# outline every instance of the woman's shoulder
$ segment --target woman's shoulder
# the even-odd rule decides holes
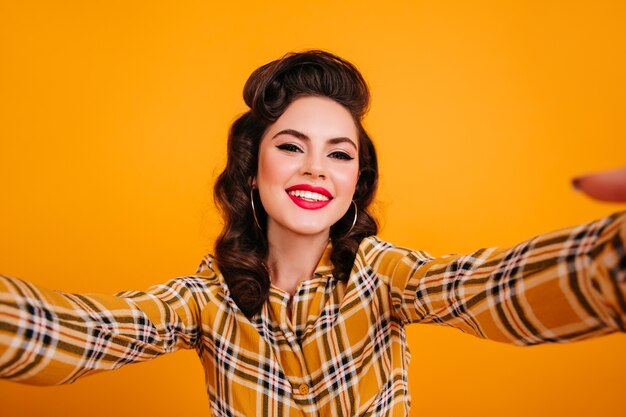
[[[222,274],[219,269],[215,261],[215,257],[210,253],[206,253],[202,258],[199,265],[196,269],[195,275],[201,277],[205,280],[212,285],[217,285],[221,287],[226,287],[225,281]]]
[[[376,235],[372,235],[363,239],[360,244],[356,255],[355,262],[357,267],[368,266],[380,272],[384,270],[392,269],[401,261],[421,264],[432,259],[432,256],[423,251],[397,245],[387,241]]]
[[[362,240],[359,246],[358,253],[368,257],[373,255],[388,254],[397,253],[395,254],[405,255],[410,252],[415,252],[415,250],[392,243],[383,239],[377,235],[370,235]]]
[[[220,299],[224,298],[226,285],[214,262],[214,257],[207,253],[202,258],[194,273],[182,275],[156,286],[169,291],[181,293],[183,292],[195,295],[203,299],[216,297]],[[128,291],[116,294],[126,296],[131,295],[134,291]]]
[[[218,275],[216,266],[214,262],[214,258],[212,254],[206,253],[202,258],[197,268],[195,274],[205,276],[208,278],[212,278]]]

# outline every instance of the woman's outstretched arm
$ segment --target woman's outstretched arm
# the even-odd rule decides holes
[[[389,251],[397,257],[389,274],[394,310],[405,323],[434,323],[454,327],[476,336],[519,345],[568,342],[626,330],[626,211],[584,225],[541,235],[510,248],[485,248],[466,255],[450,255],[434,258],[424,252],[405,250],[394,248]]]
[[[454,327],[476,336],[519,345],[526,345],[574,341],[619,331],[626,331],[626,211],[587,224],[541,235],[510,248],[485,248],[466,255],[451,255],[435,258],[424,252],[394,248],[389,251],[393,259],[387,266],[394,310],[407,323],[435,323]],[[626,201],[626,167],[616,170],[580,177],[574,180],[575,187],[593,198],[606,201]]]
[[[155,286],[144,292],[124,292],[115,296],[70,294],[41,288],[23,280],[0,276],[0,377],[29,384],[46,385],[71,383],[84,376],[100,371],[114,369],[128,363],[146,361],[162,354],[180,349],[193,347],[200,336],[200,312],[210,293],[207,287],[211,280],[199,275],[175,278],[164,284]]]

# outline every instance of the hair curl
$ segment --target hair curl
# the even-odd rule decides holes
[[[362,120],[369,107],[369,92],[366,82],[355,66],[339,57],[326,51],[312,50],[298,53],[290,53],[255,70],[245,84],[243,94],[245,102],[251,109],[234,121],[229,131],[226,167],[217,179],[214,190],[214,198],[224,218],[224,227],[215,244],[215,261],[225,280],[233,299],[247,317],[251,317],[260,311],[269,294],[270,278],[265,263],[268,253],[268,243],[265,235],[255,224],[250,199],[253,197],[259,222],[264,230],[268,217],[263,209],[257,193],[252,191],[252,178],[257,175],[259,144],[268,126],[275,122],[295,99],[306,96],[318,96],[330,98],[349,110],[357,127],[359,144],[359,177],[353,198],[358,211],[356,225],[351,229],[354,216],[353,205],[340,220],[331,227],[330,234],[332,245],[331,260],[334,266],[333,275],[340,280],[347,280],[361,239],[377,233],[377,223],[368,209],[374,198],[378,180],[377,158],[374,146],[362,124]]]

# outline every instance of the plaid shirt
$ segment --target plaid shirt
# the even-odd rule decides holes
[[[333,278],[327,248],[312,279],[303,281],[293,297],[293,317],[287,315],[288,293],[272,286],[269,299],[260,313],[248,321],[232,300],[223,278],[207,254],[194,275],[180,277],[142,292],[124,292],[115,296],[70,294],[46,290],[14,278],[0,277],[0,377],[31,384],[67,384],[89,374],[149,359],[180,348],[195,348],[204,366],[211,412],[216,416],[240,416],[263,415],[288,416],[408,415],[410,403],[406,376],[410,358],[405,336],[406,323],[435,323],[451,326],[477,336],[518,345],[573,341],[625,330],[626,308],[626,211],[579,227],[543,234],[509,249],[482,249],[465,256],[451,255],[435,258],[424,252],[397,247],[373,237],[362,240],[349,280],[343,283]]]

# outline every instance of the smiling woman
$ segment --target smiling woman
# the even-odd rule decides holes
[[[330,239],[332,243],[330,258],[334,266],[334,276],[344,281],[349,275],[358,246],[363,238],[377,233],[377,225],[368,209],[374,198],[378,176],[377,160],[374,146],[361,123],[369,104],[369,91],[363,77],[351,63],[325,51],[309,51],[305,53],[291,54],[262,66],[251,74],[244,88],[244,98],[250,109],[233,123],[229,137],[227,166],[215,184],[215,198],[222,211],[226,224],[216,243],[215,258],[229,286],[233,298],[245,314],[250,316],[259,311],[269,295],[270,282],[290,293],[294,292],[299,281],[310,277]],[[325,201],[310,201],[295,194],[314,191],[329,199]]]
[[[344,107],[329,98],[307,97],[295,100],[267,131],[260,143],[258,171],[252,185],[258,188],[263,206],[269,215],[267,226],[268,240],[280,241],[286,238],[285,234],[319,235],[322,243],[328,241],[330,227],[346,215],[352,200],[359,175],[359,164],[357,142],[358,132],[352,117]],[[297,208],[308,209],[303,211]]]
[[[330,238],[330,228],[343,218],[349,218],[348,210],[353,202],[358,213],[351,213],[358,218],[359,200],[353,200],[359,176],[359,161],[357,144],[358,130],[350,113],[341,105],[331,99],[313,96],[296,99],[268,129],[260,143],[258,169],[253,184],[258,190],[267,215],[267,238],[272,246],[268,258],[271,282],[291,294],[295,292],[298,282],[311,276],[312,271],[305,266],[315,265]],[[353,227],[336,238],[348,239],[352,232]],[[280,262],[281,258],[299,260],[290,265]]]
[[[195,348],[204,368],[211,413],[216,416],[251,415],[273,416],[336,415],[388,416],[409,414],[407,325],[417,323],[433,323],[452,327],[475,336],[519,346],[577,341],[626,330],[626,213],[619,213],[576,227],[544,234],[509,248],[483,248],[465,255],[432,256],[423,251],[396,246],[377,237],[377,225],[369,211],[378,183],[377,153],[361,122],[370,98],[364,79],[352,64],[330,53],[316,50],[289,54],[254,71],[243,94],[250,109],[234,122],[229,133],[227,165],[215,184],[215,197],[222,210],[225,226],[215,246],[215,257],[206,254],[195,274],[179,277],[144,291],[123,292],[115,296],[74,294],[50,291],[23,280],[0,276],[0,377],[32,384],[64,384],[97,372],[147,360],[183,348]],[[603,188],[602,176],[596,185],[580,180],[585,191]],[[626,179],[618,173],[617,185],[623,189]]]

